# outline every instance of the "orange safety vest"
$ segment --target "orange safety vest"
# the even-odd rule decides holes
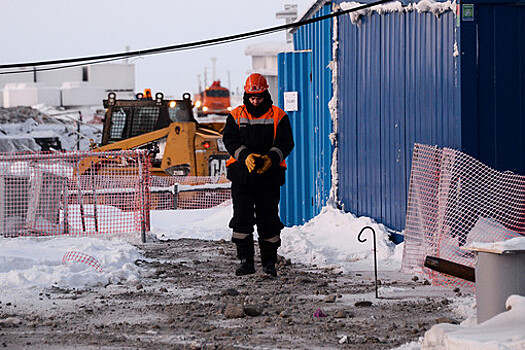
[[[272,105],[272,107],[264,114],[260,117],[256,118],[246,111],[246,106],[241,106],[237,107],[230,113],[240,128],[240,122],[241,118],[245,118],[249,121],[248,124],[251,124],[250,121],[255,120],[267,120],[273,117],[274,133],[274,142],[276,137],[277,127],[280,121],[286,114],[283,110],[278,107]],[[230,156],[226,163],[227,166],[237,161],[233,156]],[[279,165],[285,168],[287,167],[285,160],[283,159]]]

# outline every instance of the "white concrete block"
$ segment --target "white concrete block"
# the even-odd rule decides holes
[[[18,84],[6,84],[3,96],[4,107],[29,106],[33,106],[41,104],[49,106],[60,106],[61,101],[60,88],[47,86],[39,83],[20,83]]]
[[[64,82],[61,87],[62,101],[62,106],[67,107],[92,106],[102,106],[102,102],[106,95],[104,87],[91,85],[90,83],[84,82],[76,82]]]

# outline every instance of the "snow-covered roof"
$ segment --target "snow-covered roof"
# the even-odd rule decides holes
[[[293,50],[293,44],[284,42],[262,42],[264,43],[259,43],[247,46],[245,50],[245,55],[252,56],[274,56],[281,52],[287,52]]]
[[[423,12],[430,12],[438,16],[447,11],[454,11],[456,7],[456,1],[444,1],[422,0],[417,2],[403,1],[398,1],[386,3],[361,10],[349,13],[352,23],[357,24],[362,16],[369,15],[375,12],[379,14],[383,14],[395,12],[403,12],[416,11],[420,13]],[[334,1],[322,0],[318,0],[313,2],[311,6],[306,11],[301,14],[295,22],[307,20],[313,17],[325,4],[333,2]],[[341,10],[348,10],[355,7],[364,5],[372,1],[368,1],[356,2],[352,1],[350,2],[340,2],[339,5]],[[290,32],[293,33],[299,28],[291,28]]]
[[[349,13],[349,15],[353,24],[359,24],[360,17],[370,15],[375,12],[381,15],[396,12],[407,12],[416,11],[419,13],[429,12],[437,16],[439,16],[447,11],[454,11],[456,7],[456,3],[449,0],[444,2],[438,2],[430,0],[422,0],[418,2],[412,2],[405,4],[399,1],[391,2],[379,5]],[[340,6],[342,10],[346,10],[363,5],[363,3],[355,2],[341,2]]]

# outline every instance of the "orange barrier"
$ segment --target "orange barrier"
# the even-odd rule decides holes
[[[470,252],[461,248],[475,242],[495,242],[525,235],[525,176],[494,170],[472,157],[457,150],[446,148],[442,149],[417,143],[414,148],[408,199],[402,268],[404,272],[425,273],[434,284],[463,286],[473,288],[474,284],[465,280],[440,273],[424,267],[425,256],[433,256],[470,267],[475,267],[475,256]]]
[[[150,176],[150,160],[145,151],[90,152],[74,151],[51,153],[5,153],[0,155],[0,234],[5,237],[71,235],[143,235],[149,230]],[[92,157],[118,159],[125,164],[125,172],[120,170],[113,174],[110,169],[103,171],[105,175],[97,175],[93,169],[83,172],[78,172],[81,161]]]

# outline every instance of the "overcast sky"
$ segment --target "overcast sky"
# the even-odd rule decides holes
[[[266,1],[242,0],[156,0],[152,1],[136,0],[16,0],[0,0],[0,31],[2,35],[0,54],[0,64],[28,62],[105,54],[125,51],[127,46],[132,50],[137,50],[202,40],[262,29],[284,24],[284,20],[275,18],[275,13],[284,9],[284,4],[297,4],[299,15],[315,2],[311,0]],[[212,57],[216,57],[216,77],[227,86],[231,83],[232,90],[243,85],[247,72],[251,67],[250,57],[244,55],[244,49],[251,44],[267,41],[285,41],[285,31],[279,33],[212,47],[131,59],[136,64],[136,90],[140,91],[149,86],[153,92],[161,91],[168,95],[177,96],[185,92],[195,93],[198,88],[198,75],[204,81],[204,69],[208,66],[208,83],[212,77]]]

